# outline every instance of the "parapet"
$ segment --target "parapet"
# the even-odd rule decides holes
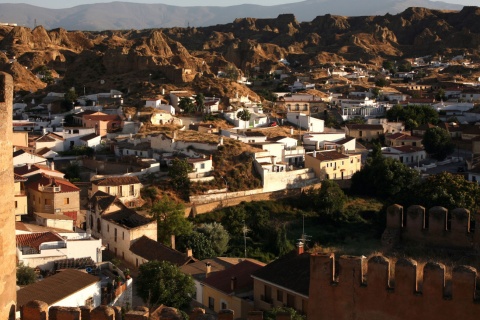
[[[470,211],[464,208],[458,208],[450,211],[443,207],[438,206],[427,210],[423,207],[418,205],[410,206],[404,215],[404,209],[401,205],[395,204],[387,208],[387,226],[385,239],[388,239],[387,235],[392,234],[392,230],[399,230],[399,240],[408,240],[420,243],[443,247],[471,249],[479,247],[480,241],[480,232],[474,233],[470,224]]]
[[[44,302],[36,300],[31,301],[24,305],[21,311],[21,320],[168,320],[183,320],[182,314],[177,309],[161,306],[151,313],[147,307],[139,307],[134,310],[128,311],[122,316],[122,311],[120,307],[114,307],[102,305],[96,308],[84,307],[58,307],[56,306],[50,307]]]
[[[380,255],[369,258],[364,257],[342,256],[337,259],[334,254],[311,254],[309,304],[308,315],[309,319],[345,319],[349,318],[364,319],[374,318],[379,319],[424,319],[428,318],[445,319],[455,316],[455,312],[466,315],[466,319],[474,319],[474,315],[480,313],[480,306],[476,292],[476,282],[477,272],[475,268],[468,266],[459,266],[449,269],[443,264],[436,262],[429,262],[422,265],[411,259],[403,259],[393,260]],[[451,278],[445,276],[451,273]]]

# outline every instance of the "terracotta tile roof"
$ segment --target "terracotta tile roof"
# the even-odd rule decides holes
[[[203,282],[204,284],[223,292],[227,294],[232,294],[246,292],[253,290],[253,279],[251,275],[266,265],[258,261],[255,262],[251,260],[245,260],[223,271],[217,272],[206,278]],[[233,276],[236,280],[235,289],[233,291],[231,287],[231,283]]]
[[[121,121],[121,118],[117,115],[112,115],[104,114],[100,115],[94,114],[90,114],[92,115],[86,115],[82,116],[83,120],[100,121]]]
[[[68,180],[57,177],[50,176],[44,173],[40,173],[29,177],[28,181],[25,186],[30,189],[38,190],[39,186],[50,187],[60,187],[59,193],[74,192],[78,192],[81,190],[70,182]],[[48,192],[47,190],[43,192]]]
[[[42,243],[46,242],[61,241],[65,241],[62,237],[55,233],[51,232],[43,232],[39,233],[35,233],[23,234],[16,235],[16,241],[17,247],[29,247],[33,248],[37,251],[39,251],[39,248]]]
[[[152,222],[153,220],[139,214],[134,210],[125,207],[117,211],[102,215],[103,219],[110,221],[119,225],[127,229],[133,229],[138,227],[143,226]]]
[[[191,262],[197,261],[193,257],[189,257],[184,253],[173,249],[163,244],[149,238],[144,235],[137,240],[130,246],[130,251],[139,256],[149,261],[157,260],[160,261],[168,261],[178,266],[183,266]]]
[[[253,273],[252,277],[261,279],[306,296],[309,296],[310,272],[310,253],[297,254],[296,250],[291,252],[270,263],[264,267]]]
[[[43,280],[27,286],[17,291],[17,308],[19,309],[28,302],[34,300],[40,300],[46,302],[49,306],[79,291],[100,281],[100,278],[78,270],[72,269],[67,269],[52,276],[48,277]]]
[[[63,214],[55,214],[45,213],[35,212],[34,215],[38,216],[45,219],[56,220],[75,220],[71,217]]]
[[[334,143],[338,145],[342,145],[347,143],[353,140],[355,140],[355,138],[351,137],[346,137],[348,138],[341,139],[334,142]]]
[[[93,184],[100,186],[116,186],[125,185],[136,184],[140,183],[140,182],[137,176],[120,176],[116,177],[111,177],[103,178],[98,180],[92,181],[92,185]]]
[[[347,159],[350,157],[347,155],[343,154],[336,151],[325,151],[321,152],[316,152],[316,159],[317,159],[321,161],[328,161],[342,159]]]
[[[37,142],[53,142],[58,140],[63,141],[64,141],[64,138],[61,136],[52,132],[50,132],[46,134],[35,140]]]
[[[211,259],[207,259],[200,261],[198,261],[181,266],[181,270],[185,273],[190,275],[197,280],[201,281],[205,279],[206,277],[207,266],[206,265],[208,262],[210,265],[210,271],[209,275],[210,277],[213,273],[225,270],[238,263],[238,261],[234,263],[217,258],[213,258]]]
[[[403,146],[390,147],[391,149],[395,149],[402,152],[403,153],[409,153],[416,152],[424,150],[422,147],[412,146],[405,146],[407,145]]]
[[[27,164],[22,166],[14,167],[14,173],[21,176],[34,172],[39,171],[43,172],[45,171],[48,175],[48,172],[62,174],[60,171],[52,170],[47,166],[46,165],[36,164],[31,164],[30,166]]]
[[[46,160],[48,159],[42,157],[42,156],[36,154],[23,149],[19,150],[13,152],[13,156],[14,158],[21,155],[25,154],[25,153],[36,156],[37,157],[42,158]]]
[[[406,135],[408,134],[399,133],[396,133],[386,136],[386,139],[393,140],[401,141],[402,140],[410,140],[421,141],[422,139],[421,137]]]

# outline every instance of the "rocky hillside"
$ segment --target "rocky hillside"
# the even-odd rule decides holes
[[[34,75],[39,67],[44,66],[64,79],[47,90],[62,89],[74,86],[79,90],[85,86],[88,92],[117,88],[127,93],[142,95],[155,94],[161,88],[173,83],[178,87],[188,87],[223,97],[232,96],[232,92],[257,96],[246,87],[227,81],[211,81],[220,70],[241,74],[253,73],[253,67],[259,67],[266,72],[284,65],[278,60],[286,59],[294,66],[308,68],[321,64],[348,61],[358,61],[366,64],[379,65],[385,59],[396,60],[427,55],[441,55],[446,56],[466,53],[478,56],[480,49],[480,7],[465,7],[460,11],[439,11],[420,8],[410,8],[397,15],[350,17],[329,15],[319,16],[309,22],[298,22],[294,15],[286,14],[270,19],[257,19],[251,18],[237,19],[229,24],[200,28],[181,28],[88,32],[70,32],[63,29],[46,30],[41,26],[34,29],[6,26],[0,26],[0,68],[13,74],[17,83],[16,90],[36,91],[47,86]]]

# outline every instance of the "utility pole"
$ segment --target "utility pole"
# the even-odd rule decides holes
[[[242,228],[244,239],[244,253],[245,259],[247,258],[247,254],[246,239],[247,237],[246,236],[247,232],[251,231],[246,227],[245,222],[243,219],[243,228]]]

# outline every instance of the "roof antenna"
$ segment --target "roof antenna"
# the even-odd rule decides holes
[[[250,231],[245,224],[245,220],[243,220],[243,226],[242,230],[244,239],[244,253],[245,259],[247,258],[247,254],[246,239],[247,239],[246,234]]]
[[[302,214],[302,234],[300,239],[296,239],[302,242],[304,244],[306,244],[307,241],[310,241],[311,236],[307,235],[305,232],[305,214]]]

